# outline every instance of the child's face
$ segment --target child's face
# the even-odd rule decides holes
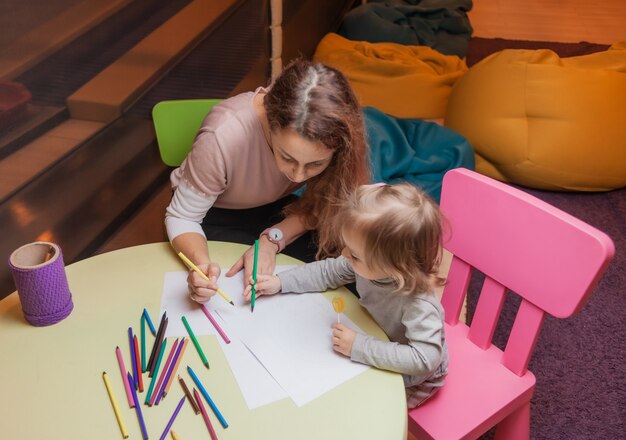
[[[369,280],[376,280],[386,278],[388,275],[379,270],[369,269],[366,263],[365,242],[362,236],[354,231],[344,230],[342,234],[345,246],[341,254],[350,262],[355,272],[360,275],[360,276]]]

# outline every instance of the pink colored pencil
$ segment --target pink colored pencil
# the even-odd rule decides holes
[[[133,396],[131,393],[130,386],[127,375],[127,373],[120,348],[117,345],[116,349],[116,353],[120,370],[124,384],[128,400],[129,406],[134,409],[135,406]]]
[[[149,407],[153,405],[156,399],[162,383],[164,379],[170,363],[176,350],[179,341],[180,340],[176,339],[171,349],[169,354],[165,365],[162,369],[158,380],[156,384],[155,391],[152,395],[149,403]]]
[[[178,364],[178,360],[182,351],[184,344],[184,340],[182,340],[178,343],[178,347],[175,353],[173,358],[170,363],[161,386],[158,390],[157,396],[154,404],[159,405],[161,399],[165,396],[164,392],[167,384],[168,383],[175,366]]]
[[[200,396],[197,390],[194,387],[193,391],[195,399],[199,407],[210,434],[212,440],[219,440],[216,433],[209,418],[208,414]]]
[[[166,396],[169,391],[171,385],[178,368],[183,356],[187,345],[189,341],[189,339],[185,338],[183,340],[182,348],[177,358],[174,366],[164,389],[163,396],[164,397]]]
[[[227,344],[231,342],[230,340],[223,330],[209,311],[204,304],[200,304],[200,306],[202,310],[209,320]]]

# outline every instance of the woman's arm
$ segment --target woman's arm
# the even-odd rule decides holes
[[[278,245],[269,241],[267,235],[263,235],[259,240],[259,249],[257,265],[257,273],[264,274],[273,274],[276,263],[276,256],[278,252]],[[280,229],[283,233],[286,245],[294,241],[305,233],[306,229],[300,217],[294,214],[288,216],[279,223],[273,226]],[[225,276],[232,276],[244,268],[244,278],[246,285],[252,274],[254,251],[254,246],[251,246],[242,256],[230,269]]]

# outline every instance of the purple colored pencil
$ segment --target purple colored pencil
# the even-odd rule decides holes
[[[131,360],[133,381],[129,383],[133,384],[134,388],[138,390],[138,374],[137,363],[136,361],[137,359],[134,346],[134,341],[132,327],[129,327],[128,330],[129,343]]]
[[[179,357],[184,344],[184,337],[178,345],[178,347],[174,356],[169,365],[167,372],[160,389],[159,389],[157,397],[154,405],[158,405],[162,397],[164,397],[164,392],[167,384],[176,364]]]
[[[148,436],[143,416],[140,403],[139,403],[136,391],[134,387],[130,387],[133,397],[135,407],[142,434],[143,439],[146,440],[148,439]],[[132,377],[129,371],[128,373],[127,371],[128,379],[132,381]]]
[[[160,390],[165,377],[166,373],[173,358],[173,356],[176,351],[179,341],[180,340],[176,339],[171,349],[166,362],[164,366],[161,371],[161,373],[155,387],[154,392],[151,397],[149,404],[149,407],[153,405],[157,398],[158,391]],[[155,374],[157,373],[155,370]]]
[[[160,438],[160,440],[164,440],[172,425],[175,419],[183,405],[186,399],[187,398],[184,394],[180,401],[171,417],[166,426]]]

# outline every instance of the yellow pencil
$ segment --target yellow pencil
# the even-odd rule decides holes
[[[170,432],[173,440],[180,440],[180,438],[175,431],[171,430]]]
[[[123,437],[125,439],[129,437],[125,424],[123,420],[120,412],[115,398],[113,394],[107,373],[103,372],[102,376],[111,402]]]
[[[189,267],[197,273],[204,279],[208,281],[210,281],[208,277],[192,262],[181,252],[179,252],[178,255]],[[218,288],[217,293],[221,295],[226,301],[233,305],[234,305],[234,303],[222,290]]]

